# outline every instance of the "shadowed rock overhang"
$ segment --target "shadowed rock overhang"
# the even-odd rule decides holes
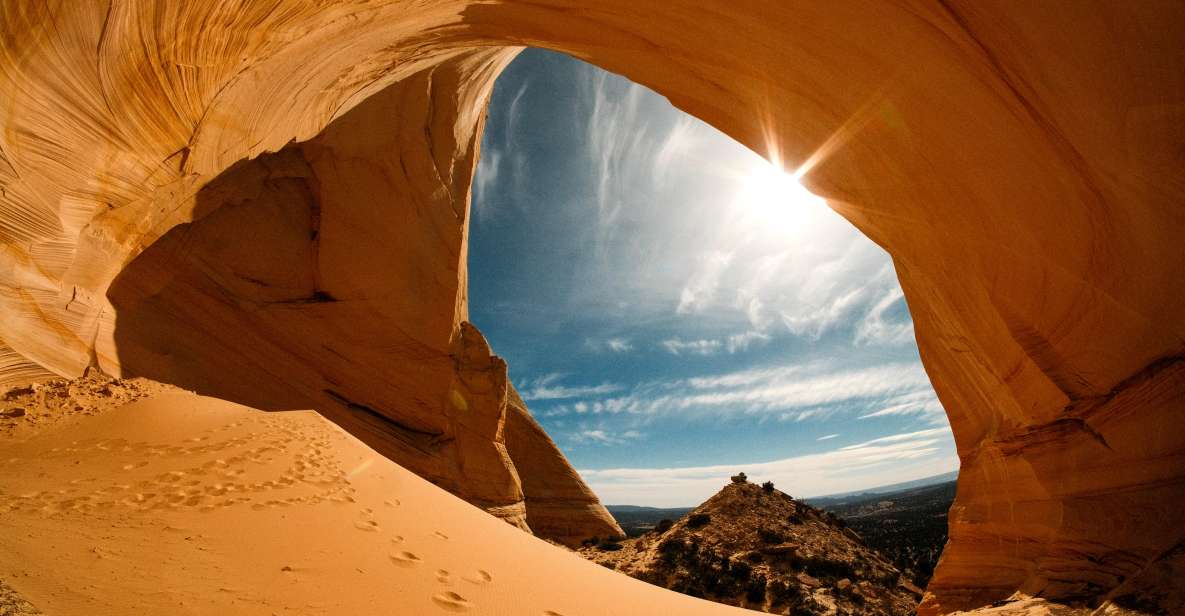
[[[148,376],[264,408],[314,407],[396,461],[514,522],[569,539],[614,524],[512,392],[502,363],[466,322],[466,219],[478,141],[493,80],[523,45],[553,48],[627,76],[777,163],[804,171],[803,182],[891,254],[914,319],[921,358],[950,417],[962,465],[949,542],[921,612],[936,613],[987,604],[1019,590],[1054,599],[1094,602],[1133,586],[1185,537],[1185,422],[1185,281],[1180,238],[1185,230],[1185,5],[1170,3],[839,2],[817,3],[572,1],[276,2],[264,3],[4,2],[0,19],[0,382],[100,368],[111,374]]]

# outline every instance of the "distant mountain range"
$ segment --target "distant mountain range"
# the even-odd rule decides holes
[[[803,501],[820,506],[824,503],[829,505],[833,501],[844,501],[854,498],[901,491],[921,487],[945,483],[957,480],[958,470],[923,478],[854,491],[829,494],[816,497],[802,498]],[[635,505],[606,505],[607,509],[616,516],[617,512],[628,513],[651,513],[668,512],[673,513],[677,516],[682,515],[695,508],[691,507],[659,508]]]
[[[842,502],[880,494],[903,491],[912,489],[956,481],[958,476],[958,470],[914,480],[854,491],[801,499],[818,507],[827,507]]]

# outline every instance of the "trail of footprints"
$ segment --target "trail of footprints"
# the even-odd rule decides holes
[[[448,590],[434,594],[431,598],[435,605],[447,611],[464,612],[474,607],[474,603],[456,591]],[[401,568],[414,568],[425,561],[412,551],[398,550],[388,555],[392,563]],[[493,582],[493,576],[487,570],[477,569],[470,573],[460,576],[461,580],[473,585],[480,586]],[[436,582],[449,587],[454,584],[454,575],[447,569],[436,569],[435,574]],[[390,540],[391,544],[397,546],[405,542],[403,535],[395,535]],[[432,535],[435,539],[448,540],[449,536],[439,531],[434,531]],[[546,609],[541,616],[565,616],[558,612]],[[363,518],[368,518],[374,514],[371,509],[363,509],[360,513]],[[355,525],[364,530],[370,530],[362,525]]]
[[[77,477],[58,489],[14,494],[0,493],[0,513],[24,513],[51,516],[71,512],[85,513],[119,507],[139,511],[196,509],[205,512],[249,502],[253,509],[331,502],[353,502],[354,490],[337,460],[329,453],[330,433],[317,427],[293,427],[290,422],[265,416],[233,423],[193,436],[182,445],[130,442],[124,439],[90,439],[74,442],[68,447],[52,449],[45,458],[48,462],[91,455],[102,451],[115,460],[127,460],[117,468],[128,474],[127,482],[111,481],[102,486],[97,478]],[[290,464],[275,476],[263,481],[249,481],[244,477],[252,465],[264,465],[287,459]],[[167,467],[197,459],[206,461],[144,478],[144,470],[153,467]],[[242,436],[220,439],[221,433],[241,427],[247,423],[260,424]]]
[[[97,477],[77,477],[59,489],[16,494],[0,493],[0,515],[14,513],[50,516],[123,508],[141,512],[179,510],[211,511],[238,505],[249,505],[253,510],[328,502],[353,503],[355,491],[339,462],[330,452],[330,432],[315,426],[293,427],[289,421],[265,416],[238,421],[194,436],[181,445],[156,444],[115,439],[87,439],[73,442],[69,447],[52,449],[44,458],[48,462],[102,452],[128,460],[117,468],[129,475],[129,480],[100,486]],[[432,603],[448,612],[466,612],[474,607],[473,602],[451,589],[431,595]],[[283,457],[290,457],[290,463],[275,477],[262,481],[249,481],[244,478],[251,466],[283,461]],[[398,549],[389,555],[394,566],[414,569],[424,562],[416,553]],[[364,508],[353,525],[360,531],[377,533],[382,530],[371,508]],[[142,478],[142,469],[152,466],[175,466],[177,461],[211,458],[204,462]],[[491,573],[479,569],[459,577],[466,583],[480,586],[493,582]],[[452,587],[455,577],[446,569],[436,569],[435,576],[438,583]],[[259,424],[242,436],[220,439],[221,434],[248,424]],[[405,537],[395,534],[390,540],[394,547],[404,543]],[[436,530],[432,535],[436,540],[449,541],[448,535]],[[393,498],[383,502],[388,507],[399,507],[401,502]],[[545,610],[542,616],[564,616],[558,612]],[[0,473],[5,465],[19,460],[0,460]]]
[[[448,611],[463,612],[473,607],[473,603],[455,591],[445,591],[432,595],[431,600],[438,606]],[[413,568],[424,561],[416,554],[405,550],[392,552],[389,557],[393,564],[403,568]],[[473,573],[461,576],[462,580],[475,585],[482,585],[490,583],[493,579],[491,574],[485,570],[477,569]],[[453,577],[449,570],[443,569],[436,569],[435,574],[436,582],[448,586],[453,584]],[[365,519],[355,525],[362,530],[371,530],[367,523],[372,523],[370,519]],[[392,545],[398,545],[404,543],[405,539],[402,535],[396,535],[391,538]],[[434,531],[433,537],[442,540],[448,540],[448,536],[438,531]],[[363,509],[360,514],[364,518],[368,518],[373,515],[373,511],[369,509]]]

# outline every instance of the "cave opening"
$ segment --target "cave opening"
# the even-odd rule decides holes
[[[473,185],[469,235],[469,319],[484,333],[495,353],[507,359],[512,382],[531,412],[604,503],[632,536],[653,527],[659,517],[678,516],[715,494],[738,470],[800,498],[879,491],[892,483],[935,486],[923,517],[877,539],[905,554],[924,586],[946,539],[946,517],[959,464],[946,415],[921,365],[910,316],[889,255],[798,183],[794,170],[784,171],[641,85],[560,53],[529,48],[504,70],[494,86]],[[817,501],[856,513],[848,497]],[[636,507],[653,508],[650,520]]]
[[[891,254],[913,318],[919,351],[949,414],[962,466],[950,541],[920,614],[949,613],[1024,595],[1106,609],[1151,601],[1169,613],[1180,603],[1172,571],[1181,564],[1184,432],[1181,428],[1183,283],[1180,252],[1182,10],[1169,3],[979,5],[970,3],[644,3],[606,0],[595,2],[288,3],[200,3],[163,13],[144,3],[117,3],[108,12],[77,2],[56,11],[5,4],[7,110],[0,169],[0,223],[5,239],[0,347],[6,380],[82,375],[94,368],[113,376],[146,376],[265,409],[315,408],[383,454],[484,510],[545,536],[569,539],[589,529],[564,527],[564,515],[599,507],[545,433],[507,389],[505,367],[468,323],[466,209],[484,110],[494,79],[525,45],[555,49],[629,77],[766,157],[802,161],[826,153],[803,182]]]

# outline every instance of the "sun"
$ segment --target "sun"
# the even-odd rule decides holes
[[[737,216],[747,226],[782,235],[805,232],[818,223],[828,210],[825,200],[806,189],[794,175],[769,162],[762,160],[741,177],[734,201]]]

